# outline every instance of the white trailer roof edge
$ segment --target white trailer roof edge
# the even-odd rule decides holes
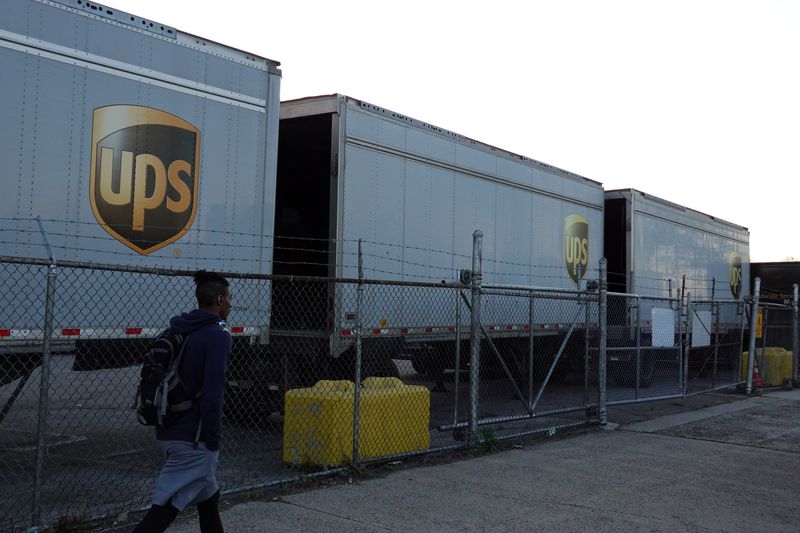
[[[188,33],[180,31],[173,27],[91,1],[81,0],[33,0],[43,4],[70,10],[109,23],[125,27],[131,30],[144,33],[216,56],[280,75],[280,62]]]
[[[749,228],[740,225],[705,213],[686,206],[681,205],[645,192],[632,188],[627,189],[614,189],[605,191],[605,197],[630,198],[632,195],[636,195],[640,198],[660,204],[663,206],[678,210],[696,218],[728,226],[735,229],[749,233]]]
[[[338,94],[320,95],[288,100],[281,102],[281,119],[299,117],[327,113],[340,113],[339,104],[348,101],[354,102],[361,107],[426,131],[463,142],[481,150],[548,171],[569,179],[602,189],[602,183],[597,181],[523,155],[517,154],[482,142],[408,116],[369,103],[359,99],[336,93]]]

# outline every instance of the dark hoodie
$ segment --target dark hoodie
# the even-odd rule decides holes
[[[220,326],[221,318],[213,313],[197,309],[171,319],[170,326],[174,331],[189,334],[178,371],[181,378],[188,391],[194,394],[201,391],[193,409],[181,417],[174,426],[167,429],[157,429],[156,438],[161,441],[176,440],[194,442],[199,424],[202,419],[200,439],[210,451],[217,451],[219,447],[225,374],[232,346],[231,335]]]

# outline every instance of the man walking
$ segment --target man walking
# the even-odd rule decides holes
[[[187,336],[178,373],[187,391],[196,396],[193,407],[170,428],[157,428],[156,437],[159,449],[166,458],[154,490],[152,506],[133,533],[163,532],[187,505],[197,504],[201,533],[222,533],[223,529],[218,510],[219,489],[216,477],[220,439],[225,373],[232,346],[231,336],[223,327],[231,309],[231,293],[228,281],[221,275],[200,270],[194,276],[198,309],[170,319],[170,329]]]

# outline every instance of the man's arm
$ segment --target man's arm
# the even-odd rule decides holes
[[[198,402],[207,448],[212,451],[218,451],[221,431],[221,422],[226,369],[232,345],[232,339],[227,331],[221,329],[211,337],[205,346],[205,358],[202,391]]]

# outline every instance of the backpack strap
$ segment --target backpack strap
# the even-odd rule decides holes
[[[161,393],[162,397],[161,400],[160,409],[158,410],[159,424],[161,424],[162,417],[166,416],[167,412],[168,401],[167,400],[169,391],[176,386],[178,382],[182,382],[179,372],[179,369],[182,358],[189,336],[188,334],[184,336],[180,334],[175,334],[180,340],[180,348],[170,371],[166,376],[164,381],[168,383],[174,375],[176,378],[172,387],[163,387]]]
[[[183,354],[189,338],[190,334],[186,334],[183,338],[179,352],[173,368],[174,368],[173,372],[176,379],[173,382],[172,388],[176,387],[179,383],[186,388],[180,375],[179,369]],[[202,387],[193,395],[192,399],[182,402],[173,406],[177,410],[189,409],[194,404],[196,399],[199,398],[202,392]],[[200,418],[194,440],[194,448],[197,448],[200,438],[202,430],[202,418]],[[168,391],[165,391],[165,399]]]

